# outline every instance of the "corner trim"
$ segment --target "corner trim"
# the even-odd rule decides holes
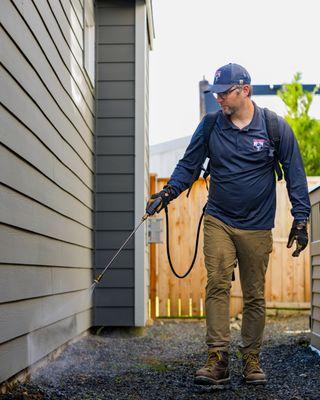
[[[146,5],[144,0],[136,0],[135,9],[135,227],[139,224],[144,213],[145,203],[147,196],[146,190],[145,161],[145,148],[146,144],[145,140],[146,120],[146,63],[147,41],[147,14]],[[148,299],[147,286],[147,277],[148,279],[146,260],[145,254],[146,250],[146,224],[143,224],[135,235],[135,254],[134,258],[135,270],[134,278],[135,282],[134,315],[134,322],[135,326],[145,326],[147,318],[147,303]]]

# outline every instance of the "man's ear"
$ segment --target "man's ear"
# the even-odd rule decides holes
[[[250,86],[248,85],[244,85],[242,88],[242,90],[245,95],[245,97],[250,97]]]

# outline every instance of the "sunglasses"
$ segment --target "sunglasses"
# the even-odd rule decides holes
[[[224,92],[220,93],[214,93],[214,96],[217,100],[217,98],[226,99],[229,95],[232,92],[237,89],[238,89],[238,86],[236,86]]]

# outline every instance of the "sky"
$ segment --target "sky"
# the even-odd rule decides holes
[[[319,28],[320,0],[230,0],[226,1],[204,0],[153,0],[153,7],[155,31],[154,48],[150,53],[150,145],[192,134],[200,120],[198,83],[204,76],[211,84],[215,72],[220,66],[233,62],[243,65],[250,73],[253,84],[279,84],[290,82],[297,71],[302,72],[302,84],[320,83],[320,56],[319,47],[320,33]],[[281,100],[275,96],[253,97],[259,106],[266,106],[283,116],[285,112],[285,107]],[[320,95],[318,95],[309,114],[320,119]]]

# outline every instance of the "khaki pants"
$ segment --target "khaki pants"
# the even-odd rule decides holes
[[[244,230],[231,227],[207,213],[204,218],[204,248],[205,264],[207,271],[206,298],[205,302],[207,330],[206,339],[207,346],[229,351],[230,335],[230,319],[229,310],[232,273],[238,261],[241,285],[243,295],[243,313],[241,334],[242,342],[239,350],[243,354],[252,351],[259,352],[261,348],[265,321],[265,298],[264,294],[265,278],[269,257],[272,250],[272,235],[271,230]]]

